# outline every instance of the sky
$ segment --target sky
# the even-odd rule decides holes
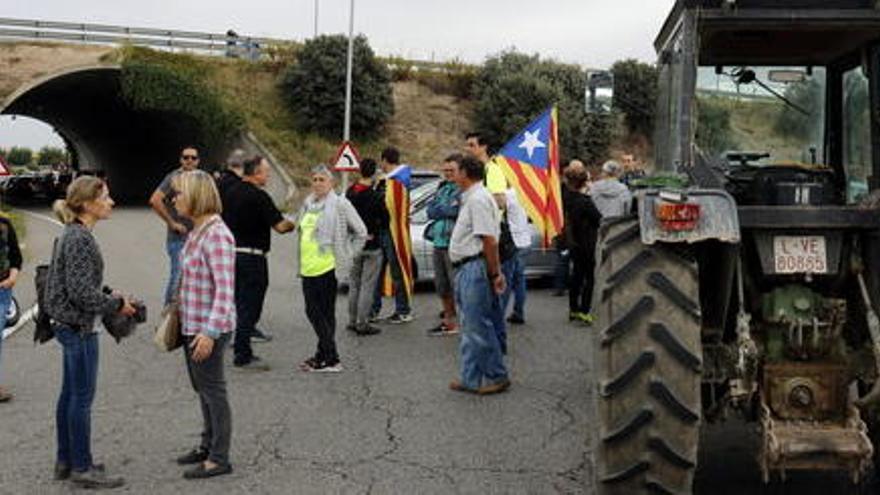
[[[675,0],[354,0],[355,32],[365,34],[376,53],[414,59],[443,61],[455,59],[478,64],[487,57],[512,48],[527,53],[593,68],[604,68],[621,59],[634,58],[651,63],[655,59],[652,43]],[[303,40],[314,35],[316,0],[255,0],[241,1],[219,0],[1,0],[0,17],[119,25],[222,33],[231,28],[244,35]],[[38,147],[47,142],[58,145],[60,138],[29,119],[0,117],[0,147],[15,144]],[[318,33],[347,33],[351,0],[318,0]]]

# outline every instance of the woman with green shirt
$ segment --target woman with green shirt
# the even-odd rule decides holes
[[[335,342],[335,329],[336,325],[335,308],[337,289],[336,268],[350,265],[351,259],[360,252],[367,239],[367,230],[352,204],[343,196],[338,195],[333,191],[334,181],[333,174],[326,165],[318,165],[311,170],[311,191],[297,215],[299,251],[299,273],[301,277],[307,317],[312,325],[318,338],[317,350],[314,356],[307,359],[300,365],[300,370],[308,372],[338,372],[342,370]]]

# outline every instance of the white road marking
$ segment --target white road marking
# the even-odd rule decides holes
[[[22,314],[16,325],[10,328],[7,328],[2,331],[2,340],[5,340],[11,337],[28,323],[36,316],[38,305],[35,303],[34,305]],[[51,217],[25,210],[16,210],[25,215],[48,222],[59,227],[64,227],[63,223]]]
[[[35,304],[22,314],[19,320],[15,326],[8,328],[4,329],[2,333],[2,340],[5,340],[11,337],[33,319],[36,315],[38,306]]]

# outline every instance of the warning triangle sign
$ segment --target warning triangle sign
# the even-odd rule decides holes
[[[11,175],[11,171],[5,160],[3,156],[0,156],[0,176],[6,176]]]
[[[360,158],[352,143],[344,141],[339,148],[333,161],[335,171],[359,171],[359,166]]]

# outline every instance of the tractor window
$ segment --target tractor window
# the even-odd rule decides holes
[[[815,68],[808,72],[804,68],[778,67],[722,67],[720,75],[714,67],[701,67],[698,72],[697,87],[697,144],[704,150],[715,156],[733,150],[771,155],[758,164],[788,164],[793,163],[822,164],[824,159],[825,80],[825,68]],[[786,74],[785,82],[774,74]]]
[[[843,74],[843,154],[844,167],[847,177],[847,198],[848,204],[858,202],[860,198],[868,193],[868,178],[871,173],[871,146],[869,100],[869,87],[868,80],[863,73],[861,67],[857,67]]]

